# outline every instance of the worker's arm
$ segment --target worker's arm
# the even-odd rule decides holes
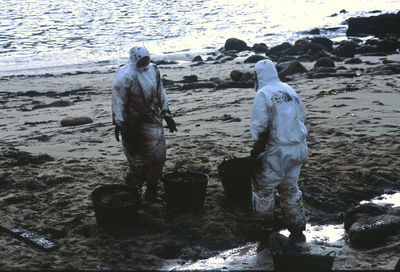
[[[126,79],[119,70],[116,77],[113,85],[112,94],[112,120],[115,127],[115,137],[118,142],[119,140],[119,135],[124,133],[125,129],[124,116],[124,108],[126,104],[127,95],[126,94],[127,89],[125,85],[129,85]]]
[[[159,97],[160,107],[163,117],[164,121],[165,120],[170,131],[172,133],[177,130],[175,121],[173,120],[172,115],[169,109],[168,100],[161,78],[161,76],[158,68],[155,66],[157,74],[158,88]]]
[[[263,92],[257,92],[253,105],[252,113],[251,114],[250,129],[253,139],[253,145],[251,153],[251,157],[254,159],[258,157],[259,154],[265,150],[266,144],[268,142],[270,135],[270,118],[271,118],[268,105],[267,100]]]

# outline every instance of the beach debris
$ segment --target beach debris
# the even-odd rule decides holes
[[[224,82],[217,85],[216,88],[217,90],[221,89],[238,88],[252,88],[254,87],[254,83],[249,81],[247,82],[236,82],[226,81],[228,82]]]
[[[181,90],[190,90],[195,89],[210,88],[214,88],[218,85],[216,83],[210,82],[203,82],[199,83],[192,83],[186,84],[180,87]]]
[[[32,108],[32,110],[40,109],[44,108],[57,107],[65,107],[73,105],[73,103],[69,101],[63,100],[59,100],[48,104],[42,104],[34,105]]]
[[[71,117],[73,118],[68,118],[62,119],[60,123],[62,127],[69,126],[76,126],[91,123],[93,123],[93,121],[91,118],[87,117]]]
[[[188,76],[183,76],[183,81],[182,79],[181,83],[193,83],[198,81],[198,77],[195,75],[190,75]]]
[[[49,161],[53,161],[55,159],[54,158],[46,154],[33,155],[30,153],[25,151],[21,151],[15,148],[10,148],[2,152],[2,157],[5,158],[10,159],[5,164],[16,166],[21,166],[29,164],[42,164]]]
[[[21,227],[15,227],[9,228],[2,226],[0,226],[0,230],[7,232],[29,244],[36,246],[44,250],[48,251],[57,248],[57,246],[54,242],[50,241],[36,233],[25,229]]]

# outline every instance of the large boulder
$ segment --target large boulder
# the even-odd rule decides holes
[[[377,35],[375,36],[381,35],[385,35],[389,33],[400,35],[400,13],[395,14],[384,14],[376,16],[364,17],[353,17],[347,20],[348,26],[346,33],[347,36],[354,36]]]
[[[315,37],[311,39],[311,43],[322,45],[326,50],[331,51],[333,47],[333,42],[328,38],[320,36],[321,37]]]
[[[230,38],[226,40],[224,47],[225,50],[231,50],[244,51],[249,49],[246,43],[242,40],[235,38]]]

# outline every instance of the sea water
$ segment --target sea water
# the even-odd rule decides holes
[[[182,60],[189,60],[197,54],[216,50],[222,47],[227,39],[233,37],[244,40],[250,47],[255,43],[264,42],[270,47],[286,41],[293,42],[302,37],[307,36],[304,32],[319,27],[322,35],[332,39],[344,39],[347,26],[344,20],[356,16],[368,16],[398,11],[400,7],[399,0],[355,0],[351,1],[337,0],[255,0],[251,1],[237,0],[122,0],[118,1],[66,0],[51,1],[41,0],[9,0],[0,2],[0,76],[72,70],[88,66],[99,68],[111,65],[119,65],[127,61],[128,51],[132,46],[146,46],[151,52],[153,59]]]

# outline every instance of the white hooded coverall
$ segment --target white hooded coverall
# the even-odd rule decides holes
[[[166,157],[166,145],[162,122],[163,116],[170,115],[168,107],[168,102],[166,94],[161,81],[160,73],[156,65],[152,64],[139,68],[137,66],[137,62],[145,56],[150,57],[148,50],[144,47],[135,47],[130,50],[130,57],[131,63],[125,65],[118,70],[114,83],[112,93],[112,112],[114,125],[123,124],[127,130],[122,135],[122,143],[129,167],[125,177],[125,183],[130,186],[140,191],[145,181],[147,184],[147,191],[153,191],[155,193],[158,181],[162,175],[162,171]]]
[[[285,223],[289,230],[305,230],[305,217],[302,200],[302,194],[298,186],[298,180],[302,163],[307,159],[307,145],[306,141],[307,131],[305,125],[304,106],[298,94],[288,85],[280,81],[274,64],[268,60],[262,60],[255,64],[255,70],[258,80],[258,87],[253,106],[250,124],[250,129],[254,142],[262,141],[266,143],[265,150],[258,155],[256,162],[258,166],[255,171],[252,183],[252,194],[253,208],[256,214],[271,220],[273,219],[274,199],[274,189],[278,190]]]

